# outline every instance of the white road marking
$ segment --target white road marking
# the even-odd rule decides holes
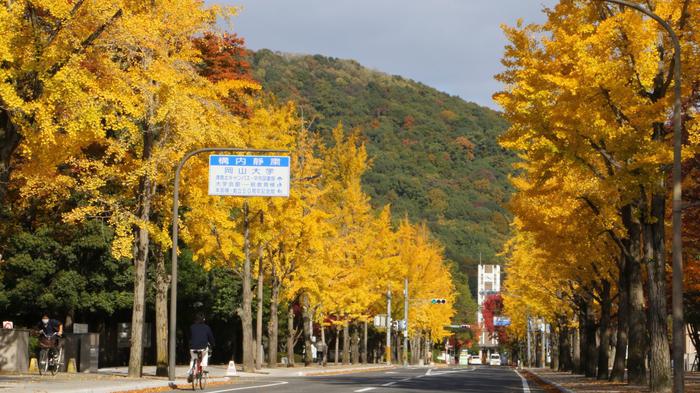
[[[208,392],[209,393],[220,393],[245,390],[257,389],[261,388],[277,386],[287,384],[289,383],[285,381],[278,381],[280,382],[276,382],[264,385],[254,386],[243,387],[227,389],[219,390]]]
[[[385,374],[396,374],[399,372],[392,371],[389,371],[385,372]]]
[[[530,393],[530,391],[527,380],[516,370],[518,369],[514,369],[515,373],[521,378],[523,390],[524,393]]]
[[[467,372],[471,371],[475,371],[475,368],[470,368],[468,369],[460,369],[443,371],[437,371],[433,373],[429,374],[429,376],[436,376],[454,373]]]
[[[388,382],[390,383],[386,383],[380,386],[385,387],[391,386],[397,383],[398,382]]]
[[[377,388],[375,387],[369,387],[365,388],[353,391],[358,393],[360,392],[363,392],[373,390]]]
[[[427,376],[431,375],[432,369],[429,368],[425,374]]]

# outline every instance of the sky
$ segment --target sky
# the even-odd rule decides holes
[[[235,5],[243,7],[228,29],[245,38],[248,47],[255,50],[265,48],[276,51],[307,54],[317,54],[346,59],[354,59],[366,67],[416,80],[445,92],[498,110],[491,95],[503,87],[492,77],[503,69],[500,62],[507,41],[500,28],[500,24],[514,25],[519,17],[526,23],[544,21],[543,7],[553,5],[556,0],[352,0],[209,0],[209,4]]]

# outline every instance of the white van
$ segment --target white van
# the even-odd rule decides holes
[[[499,354],[492,354],[490,355],[489,364],[492,366],[500,366],[501,364],[501,359]]]

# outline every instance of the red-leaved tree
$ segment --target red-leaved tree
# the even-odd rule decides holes
[[[193,40],[197,49],[201,52],[202,60],[198,66],[200,75],[214,82],[230,80],[254,81],[251,71],[249,60],[250,53],[246,47],[244,39],[234,34],[218,34],[207,32],[202,36]],[[252,89],[245,89],[242,93],[232,92],[224,103],[234,114],[249,117],[250,109],[246,104],[243,95],[253,93]]]

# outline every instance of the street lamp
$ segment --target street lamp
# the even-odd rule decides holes
[[[666,21],[651,11],[639,5],[622,0],[596,0],[620,5],[634,9],[650,17],[663,26],[670,36],[674,46],[674,112],[673,116],[674,130],[673,194],[672,211],[672,296],[673,340],[673,393],[682,393],[684,389],[684,358],[685,350],[683,304],[683,272],[681,226],[681,141],[681,50],[679,41],[675,32]]]

